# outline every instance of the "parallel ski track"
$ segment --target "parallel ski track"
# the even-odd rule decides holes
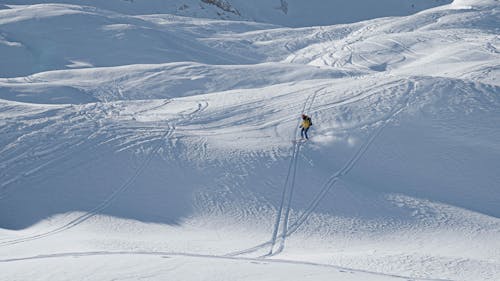
[[[177,252],[151,251],[91,251],[89,252],[75,252],[57,253],[15,258],[0,259],[0,263],[7,263],[20,262],[34,260],[40,260],[61,258],[72,257],[70,258],[81,257],[110,256],[139,255],[146,256],[158,256],[160,257],[167,256],[199,258],[225,260],[233,260],[257,262],[262,262],[262,259],[258,258],[240,257],[232,257],[216,255],[191,253]],[[361,273],[379,276],[383,276],[396,278],[400,278],[405,280],[426,281],[452,281],[448,279],[418,278],[393,274],[389,274],[358,269],[349,268],[328,264],[317,263],[304,261],[300,261],[277,259],[267,259],[266,263],[305,265],[327,268],[330,268],[351,273]]]
[[[96,215],[101,211],[108,207],[116,198],[120,194],[126,190],[144,170],[146,168],[162,145],[164,140],[170,136],[173,132],[173,128],[169,125],[167,130],[161,137],[159,142],[150,154],[141,164],[136,170],[120,187],[116,189],[103,201],[98,205],[88,212],[76,218],[62,226],[56,228],[47,232],[39,234],[4,242],[0,242],[0,246],[7,246],[30,241],[42,238],[56,234],[65,231],[74,227],[80,224]]]
[[[174,126],[168,123],[167,124],[167,129],[161,137],[158,143],[147,157],[130,177],[119,187],[112,192],[105,200],[88,212],[80,216],[61,226],[49,231],[12,240],[0,242],[0,247],[8,246],[31,241],[47,237],[70,229],[80,224],[93,217],[106,208],[115,200],[117,196],[127,190],[130,186],[149,164],[162,146],[164,141],[168,139],[172,135],[175,130]],[[208,105],[204,106],[199,103],[197,109],[189,114],[189,116],[196,114],[205,109]],[[167,101],[164,105],[169,103]]]
[[[289,228],[283,228],[283,230],[280,234],[281,240],[281,244],[277,251],[273,253],[272,249],[275,247],[276,240],[272,240],[262,243],[251,248],[233,252],[226,254],[226,256],[233,257],[252,253],[260,250],[265,247],[271,245],[271,251],[258,258],[264,258],[274,256],[280,253],[284,250],[284,244],[285,238],[291,235],[298,230],[317,207],[320,202],[331,189],[339,179],[349,173],[354,166],[365,153],[371,145],[389,123],[393,121],[395,117],[407,108],[410,104],[410,99],[414,94],[416,90],[416,82],[412,80],[410,83],[410,89],[404,101],[401,103],[404,105],[391,112],[384,120],[377,121],[383,123],[377,127],[377,128],[342,168],[333,174],[323,185],[319,191],[305,210],[293,224],[291,224]],[[275,231],[278,226],[275,225]]]
[[[54,163],[70,158],[72,154],[78,147],[80,151],[86,151],[93,148],[97,145],[93,143],[88,143],[87,140],[91,139],[96,133],[103,128],[94,124],[95,131],[82,138],[83,139],[73,143],[66,143],[62,152],[61,155],[47,160],[43,165],[39,166],[21,174],[4,183],[0,184],[0,200],[4,200],[10,195],[12,191],[9,191],[8,186],[14,183],[22,180],[29,176],[31,176],[37,172],[45,167],[49,166]],[[83,116],[89,120],[96,121],[93,116],[89,115],[86,110],[85,112],[77,112],[76,118]],[[62,122],[55,122],[43,128],[43,130],[46,130],[55,126],[56,124],[60,126]],[[97,107],[97,103],[94,103],[90,109],[91,110],[95,110]],[[34,150],[33,146],[30,150]],[[23,154],[27,154],[25,151]]]
[[[281,252],[284,248],[285,240],[288,227],[289,217],[291,209],[293,195],[295,187],[295,183],[297,167],[298,162],[297,158],[300,153],[300,150],[302,146],[302,143],[296,143],[297,149],[295,156],[294,164],[293,173],[290,191],[288,198],[286,212],[283,221],[283,229],[280,241],[280,245],[277,251],[277,253]],[[303,108],[302,113],[309,113],[316,97],[319,92],[325,89],[325,87],[314,92],[308,103],[309,97],[306,101]],[[295,130],[295,137],[298,133],[298,125]]]
[[[382,123],[346,164],[329,178],[307,208],[294,223],[288,227],[288,217],[291,207],[297,161],[297,157],[300,150],[300,144],[295,144],[292,153],[292,158],[289,165],[289,169],[281,202],[273,232],[273,239],[249,249],[223,255],[196,254],[179,252],[141,251],[120,251],[114,252],[106,251],[61,253],[41,255],[19,258],[1,259],[0,263],[6,263],[42,259],[70,257],[129,255],[171,256],[218,259],[252,261],[261,261],[263,257],[251,258],[237,256],[254,252],[271,244],[270,253],[264,257],[277,255],[284,250],[285,238],[291,235],[303,224],[325,196],[339,179],[350,171],[388,124],[393,121],[394,117],[400,113],[409,106],[411,94],[415,92],[415,83],[411,82],[412,88],[402,107],[390,113],[388,118],[378,121]],[[160,142],[148,157],[128,180],[111,194],[108,198],[89,212],[60,227],[48,232],[40,234],[4,242],[0,242],[0,246],[6,246],[30,241],[46,237],[72,228],[82,223],[107,207],[121,192],[125,191],[147,166],[161,146],[163,140],[167,138],[173,133],[174,127],[169,125]],[[333,265],[301,261],[295,261],[275,259],[267,259],[266,262],[279,263],[298,264],[325,267],[368,274],[413,280],[432,281],[448,281],[448,279],[419,278],[347,268]],[[281,218],[286,199],[288,199],[285,212],[282,231],[280,235],[281,243],[277,251],[273,252],[278,235]],[[304,105],[303,112],[305,112],[307,102],[311,100],[308,111],[311,108],[317,93],[323,89],[320,89],[308,97]],[[286,188],[290,175],[292,179],[290,189]],[[200,106],[193,114],[204,109]],[[295,129],[295,136],[299,129]]]
[[[301,144],[297,142],[294,142],[293,148],[286,178],[284,184],[281,199],[280,205],[277,213],[276,220],[274,226],[271,241],[271,246],[269,251],[266,256],[272,255],[274,246],[275,246],[281,221],[283,220],[282,232],[285,233],[287,228],[289,215],[291,207],[291,203],[295,186],[295,181],[297,165],[297,156],[299,155]],[[302,114],[310,110],[317,94],[319,92],[325,89],[327,87],[323,87],[310,94],[304,103],[302,110]],[[297,137],[300,120],[294,130],[293,139]],[[281,236],[281,241],[280,248],[284,247],[284,241],[285,237]],[[283,209],[285,202],[287,203],[284,217],[282,218]],[[292,175],[290,186],[289,184],[291,175]]]

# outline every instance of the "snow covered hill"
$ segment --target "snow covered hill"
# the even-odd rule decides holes
[[[349,23],[386,16],[400,16],[412,14],[429,8],[451,3],[451,0],[380,0],[376,1],[352,0],[348,1],[336,0],[310,0],[306,1],[300,0],[176,0],[165,1],[161,0],[108,0],[104,1],[94,0],[8,0],[9,4],[61,3],[95,7],[131,15],[158,14],[172,14],[181,16],[202,18],[240,20],[255,21],[294,27],[318,25],[327,25],[343,23]]]
[[[278,3],[282,9],[267,9],[268,1],[221,1],[222,8],[203,1],[174,1],[180,5],[167,5],[162,1],[9,1],[0,5],[0,280],[114,280],[119,279],[190,280],[500,280],[500,176],[497,167],[500,162],[500,98],[499,9],[498,0],[456,0],[449,4],[415,13],[395,4],[383,10],[353,2],[357,12],[328,22],[327,12],[340,2],[310,2],[286,0]],[[312,115],[311,140],[297,143],[300,113]],[[421,10],[444,2],[422,1],[414,9]],[[318,26],[312,24],[353,23]]]

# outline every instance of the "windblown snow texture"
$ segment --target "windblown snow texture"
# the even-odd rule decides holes
[[[81,280],[150,279],[175,280],[500,280],[500,159],[499,6],[497,0],[413,1],[352,2],[294,1],[179,1],[169,5],[164,1],[10,1],[0,4],[0,280]],[[301,112],[313,118],[309,142],[298,142]]]

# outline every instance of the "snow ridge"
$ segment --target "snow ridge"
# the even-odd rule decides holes
[[[268,1],[176,1],[167,6],[164,1],[12,1],[0,7],[0,256],[0,280],[30,280],[35,273],[40,280],[88,279],[92,280],[133,279],[234,280],[499,280],[500,176],[495,169],[500,159],[500,112],[498,0],[457,0],[450,4],[423,2],[408,11],[409,0],[393,6],[392,17],[381,17],[376,8],[366,13],[354,2],[348,6],[358,12],[334,20],[344,24],[316,26],[340,2]],[[301,112],[312,117],[311,139],[304,143],[296,141]],[[307,12],[325,10],[311,17]]]

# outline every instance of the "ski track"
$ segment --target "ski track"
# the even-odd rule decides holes
[[[135,112],[131,115],[135,116],[139,114],[154,110],[158,109],[172,102],[172,100],[170,99],[166,99],[163,103],[157,106],[156,106],[142,110]]]
[[[411,89],[408,93],[402,107],[392,112],[386,119],[381,121],[382,123],[367,140],[354,155],[344,166],[343,168],[338,171],[331,177],[328,180],[306,210],[304,212],[290,227],[290,230],[283,236],[288,236],[292,234],[302,225],[328,192],[341,177],[347,175],[359,160],[365,153],[387,125],[393,121],[395,117],[410,105],[410,98],[415,93],[416,85],[413,80],[411,83]]]
[[[39,255],[27,257],[17,258],[1,259],[0,263],[23,262],[21,261],[38,260],[71,257],[103,256],[139,255],[154,256],[167,256],[188,257],[197,258],[214,259],[229,260],[252,261],[262,262],[262,259],[258,258],[240,257],[233,257],[217,255],[203,254],[194,253],[174,252],[150,251],[92,251],[90,252],[75,252],[59,253]],[[273,263],[278,263],[302,265],[306,265],[336,269],[353,273],[363,273],[375,275],[406,279],[409,280],[432,281],[453,281],[449,279],[418,278],[393,274],[389,274],[364,270],[348,268],[329,264],[316,263],[312,262],[277,259],[267,259],[266,262]]]
[[[135,180],[144,170],[146,168],[162,146],[163,142],[173,135],[176,126],[167,123],[167,129],[161,137],[158,143],[147,157],[136,170],[133,175],[128,178],[121,186],[113,191],[105,200],[88,212],[80,216],[61,226],[49,231],[24,237],[2,242],[0,242],[0,247],[8,246],[31,241],[43,238],[66,231],[79,225],[98,214],[109,206],[116,198],[120,194],[127,190]],[[186,118],[192,117],[208,107],[208,103],[203,104],[198,102],[198,108],[190,113],[183,115],[179,121],[181,121]],[[163,106],[169,102],[160,105]]]
[[[309,208],[299,217],[297,221],[288,227],[289,216],[291,208],[297,164],[297,157],[300,151],[302,144],[296,142],[294,145],[287,175],[285,182],[281,201],[273,231],[271,240],[249,249],[236,252],[225,255],[226,256],[236,256],[253,252],[271,244],[270,251],[264,257],[277,255],[283,251],[286,238],[297,230],[303,223],[316,207],[328,191],[341,176],[345,175],[362,155],[380,132],[383,127],[390,121],[389,117],[380,128],[358,152],[347,164],[344,169],[338,172],[331,178],[312,202]],[[147,166],[161,146],[161,142],[172,135],[175,127],[168,125],[167,131],[160,137],[160,143],[156,146],[148,157],[137,169],[135,173],[106,199],[89,212],[77,218],[62,226],[46,232],[12,240],[8,241],[0,242],[0,246],[6,246],[34,240],[46,237],[72,228],[84,222],[109,206],[119,194],[125,191],[142,172]],[[325,85],[307,97],[303,107],[302,112],[306,112],[310,111],[318,93],[327,88]],[[196,110],[185,115],[181,113],[181,121],[200,112],[209,106],[206,102],[203,104],[199,102]],[[157,109],[171,102],[171,100],[167,100],[162,104],[140,112]],[[51,163],[68,157],[69,153],[53,160],[43,166],[49,165]],[[355,98],[359,98],[360,94],[356,96],[341,100],[335,103],[344,103]],[[279,236],[280,245],[277,250],[273,251]],[[43,167],[38,167],[28,174],[32,174]],[[298,125],[294,132],[294,138],[298,133]],[[290,188],[288,188],[289,178],[292,173]],[[130,145],[118,149],[121,150],[134,146]],[[93,132],[86,138],[88,139],[96,132]],[[280,225],[282,226],[281,232],[278,236]],[[285,207],[284,216],[282,219],[283,209]],[[149,142],[154,136],[147,140],[144,142]],[[113,138],[106,141],[106,142],[113,141]],[[95,146],[90,144],[89,149]],[[89,118],[95,120],[91,115]],[[3,198],[5,198],[5,194],[2,194]]]
[[[103,107],[98,108],[98,103],[94,103],[90,109],[86,105],[77,112],[75,116],[69,118],[62,124],[74,124],[75,119],[83,116],[88,120],[95,123],[91,129],[89,134],[81,137],[81,139],[70,144],[66,143],[63,145],[47,149],[52,152],[61,151],[60,155],[58,156],[47,159],[45,163],[39,166],[32,168],[25,172],[1,184],[0,200],[6,199],[14,190],[9,191],[8,186],[29,176],[34,176],[35,173],[52,164],[71,159],[75,152],[85,152],[107,143],[119,140],[128,136],[123,134],[96,142],[89,141],[100,133],[104,134],[112,129],[115,131],[122,130],[122,128],[111,124],[102,125],[94,115],[89,114],[89,111],[94,111],[101,109],[105,113]],[[21,156],[28,155],[22,159],[14,158],[7,162],[7,163],[20,161],[31,157],[30,155],[35,148],[34,146],[30,147],[28,152],[21,154]],[[55,127],[57,133],[57,128],[61,127],[61,123],[57,122],[54,122],[36,132],[45,132]],[[54,153],[49,153],[45,149],[43,152],[49,156]],[[75,131],[81,130],[82,128],[76,126]],[[18,139],[27,137],[25,135],[21,135]],[[39,158],[45,154],[38,154]],[[36,133],[31,131],[30,135]],[[160,131],[163,135],[164,130]]]
[[[165,140],[173,132],[173,128],[169,126],[169,129],[165,133],[160,140],[160,142],[153,150],[150,154],[142,163],[136,170],[134,174],[130,177],[118,188],[113,191],[107,198],[94,208],[85,214],[75,219],[64,225],[44,233],[34,235],[4,242],[0,242],[0,246],[7,246],[30,241],[35,240],[53,235],[70,229],[82,223],[96,215],[101,211],[108,207],[115,199],[118,195],[128,189],[128,188],[143,171],[147,167],[150,162],[162,145],[163,140]]]
[[[289,228],[284,227],[282,232],[280,235],[280,245],[276,252],[272,252],[276,242],[275,234],[274,233],[279,226],[278,222],[275,224],[272,239],[250,248],[229,253],[224,256],[233,257],[252,253],[260,250],[264,247],[271,245],[271,250],[266,254],[258,258],[262,258],[271,257],[283,252],[286,238],[299,229],[316,208],[322,200],[340,178],[348,174],[349,172],[361,158],[387,125],[394,120],[394,118],[410,105],[410,99],[416,90],[416,82],[411,79],[410,89],[406,95],[407,96],[401,107],[395,110],[387,117],[383,120],[377,122],[382,122],[375,130],[343,167],[332,175],[325,183],[305,210],[293,224],[291,224]],[[296,158],[296,154],[292,159],[292,161]]]
[[[277,251],[278,253],[282,251],[284,247],[286,236],[289,218],[289,213],[290,215],[292,201],[295,185],[296,174],[298,162],[297,158],[300,153],[300,150],[303,144],[304,143],[296,143],[295,147],[297,147],[294,159],[292,180],[289,194],[287,203],[287,207],[285,212],[285,216],[283,220],[283,229],[280,241],[280,245]],[[302,113],[309,113],[314,103],[316,97],[319,92],[326,88],[323,88],[316,91],[310,96],[308,98],[305,103],[303,108]],[[295,129],[295,136],[299,135],[298,134],[298,125]],[[308,103],[310,97],[310,101],[308,105]],[[273,255],[272,251],[270,254]]]
[[[286,233],[287,223],[290,210],[291,201],[293,196],[293,192],[295,183],[295,179],[297,164],[297,157],[300,151],[301,143],[294,142],[291,158],[288,169],[287,175],[284,184],[281,199],[280,206],[277,213],[276,220],[273,230],[271,241],[271,246],[269,251],[266,256],[272,255],[273,249],[275,245],[280,224],[282,219],[281,217],[283,209],[284,204],[287,197],[288,197],[285,215],[283,219],[283,232]],[[302,114],[306,112],[306,107],[308,112],[312,106],[317,93],[325,89],[326,86],[317,90],[306,98],[304,105],[302,109]],[[293,166],[293,173],[290,190],[288,192],[288,184],[292,168]],[[293,138],[296,139],[298,132],[298,128],[301,122],[300,120],[295,128]],[[307,106],[310,99],[309,108]]]
[[[122,178],[123,182],[106,194],[101,202],[85,213],[47,231],[40,231],[16,238],[0,238],[0,248],[44,238],[64,232],[82,224],[107,208],[140,177],[165,145],[176,145],[171,138],[175,135],[176,125],[200,125],[206,131],[238,125],[251,124],[255,119],[249,113],[257,107],[266,113],[282,103],[283,97],[278,95],[272,98],[274,104],[254,101],[231,105],[236,121],[215,122],[232,115],[217,110],[206,114],[199,123],[194,116],[209,107],[208,101],[198,102],[198,109],[190,108],[179,113],[177,118],[147,127],[123,127],[118,123],[104,124],[97,118],[114,114],[121,108],[114,103],[82,105],[74,116],[63,111],[66,107],[43,112],[46,116],[37,114],[13,120],[27,122],[18,127],[8,125],[7,129],[24,129],[24,134],[8,136],[8,145],[0,150],[0,155],[7,159],[1,167],[25,168],[20,173],[0,183],[0,202],[16,191],[11,185],[16,182],[19,187],[26,178],[38,180],[40,171],[56,163],[66,161],[76,152],[82,153],[105,144],[111,144],[119,152],[150,144],[140,164],[132,169],[132,174]],[[443,281],[447,279],[418,278],[342,267],[331,264],[278,259],[274,258],[285,250],[286,239],[301,229],[329,193],[334,196],[333,191],[337,182],[350,173],[387,127],[414,102],[418,81],[410,78],[406,88],[400,88],[404,93],[397,98],[397,102],[374,121],[366,119],[341,129],[368,128],[363,142],[352,153],[340,169],[326,176],[326,180],[303,209],[295,211],[292,207],[297,171],[301,155],[306,150],[305,143],[295,142],[291,148],[286,176],[283,185],[278,209],[271,207],[269,211],[276,214],[270,240],[249,248],[222,255],[184,252],[152,251],[90,251],[43,254],[21,257],[0,258],[0,263],[13,263],[26,261],[78,257],[134,255],[155,256],[166,256],[261,262],[308,265],[369,274],[413,280],[436,280]],[[381,27],[394,28],[391,18],[383,18],[355,27],[336,39],[336,30],[327,30],[323,27],[304,33],[305,41],[287,38],[282,47],[289,53],[284,59],[290,63],[347,67],[338,70],[354,80],[363,79],[366,74],[374,74],[379,63],[377,55],[362,51],[364,44],[371,44],[386,49],[401,49],[399,54],[405,60],[420,59],[426,54],[398,37],[390,37],[392,30],[379,38],[377,32]],[[190,45],[189,36],[179,36],[179,45],[186,49],[188,53],[201,53],[222,63],[237,65],[255,60],[244,56],[238,44],[251,44],[261,43],[267,38],[245,42],[222,40],[225,34],[221,34],[220,38],[204,38],[208,49],[200,49]],[[392,72],[390,67],[381,72],[385,75],[376,77],[357,92],[352,90],[347,97],[342,97],[330,103],[316,106],[314,112],[360,102],[378,94],[377,88],[394,89],[390,84],[400,82],[391,79]],[[46,138],[49,133],[62,133],[64,127],[75,126],[65,133],[79,138],[49,147],[31,146],[30,138]],[[285,93],[283,96],[311,90],[302,107],[302,113],[310,114],[316,97],[332,83],[319,82],[321,87],[315,86]],[[113,98],[125,99],[119,84],[128,81],[124,78],[113,82],[109,87],[101,87],[96,90],[99,94]],[[149,108],[121,115],[134,119],[144,113],[144,118],[157,117],[153,111],[172,103],[175,99],[168,98]],[[274,126],[275,134],[279,135],[277,124],[294,121],[295,117],[285,117],[254,127],[258,129]],[[47,82],[33,75],[22,77],[27,83]],[[434,14],[434,21],[425,22],[421,29],[438,23],[442,18]],[[45,161],[29,162],[38,147],[44,150],[34,156]],[[300,102],[293,105],[283,104],[284,108],[298,110]],[[251,30],[261,36],[267,37],[268,30]],[[486,51],[498,54],[494,46],[489,42]],[[464,64],[466,59],[450,55],[447,59],[453,59]],[[207,137],[200,148],[205,156],[207,152]],[[353,68],[360,71],[367,71],[363,74],[347,74]],[[254,213],[244,210],[241,218],[249,217]],[[74,126],[80,118],[89,121],[82,125]],[[224,51],[214,51],[220,48],[229,51],[230,56],[224,57]],[[294,131],[293,139],[297,138],[299,130],[297,125]],[[378,83],[377,78],[391,80],[387,83]],[[469,72],[459,76],[469,80]],[[386,63],[393,66],[398,65],[399,61]],[[341,49],[344,56],[334,56]],[[296,220],[289,218],[292,211]],[[221,212],[225,211],[222,206],[217,206]],[[270,34],[268,42],[275,38]],[[156,72],[150,78],[161,74]],[[215,39],[220,42],[209,43]]]
[[[10,193],[7,187],[11,184],[24,179],[28,176],[32,176],[38,171],[50,165],[55,162],[63,161],[71,157],[75,151],[86,151],[96,147],[100,144],[97,144],[88,142],[96,132],[103,129],[97,125],[92,129],[97,130],[84,137],[80,140],[70,144],[65,143],[66,146],[49,148],[49,151],[63,151],[61,155],[48,160],[43,164],[39,166],[32,168],[28,171],[21,174],[1,184],[2,191],[0,193],[0,200],[7,198]],[[31,146],[29,150],[20,156],[28,156],[22,159],[16,158],[6,161],[7,163],[20,161],[31,158],[30,154],[34,151],[35,147]],[[54,122],[47,126],[36,132],[46,131],[59,122]],[[92,117],[88,117],[86,111],[80,114],[84,115],[88,118],[94,119]],[[19,137],[16,139],[18,140],[27,136],[23,135]],[[48,155],[52,154],[52,153],[43,152]],[[30,132],[30,135],[36,133],[34,132]],[[43,154],[39,154],[38,157],[43,156]],[[74,118],[73,118],[68,120],[74,121]],[[78,114],[76,118],[78,118]]]

